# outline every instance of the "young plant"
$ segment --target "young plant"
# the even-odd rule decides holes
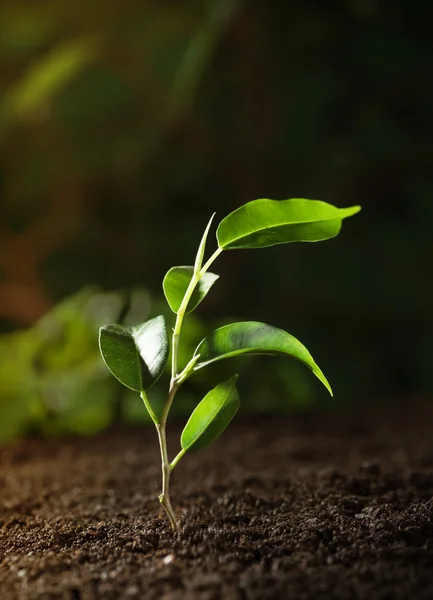
[[[181,435],[179,452],[171,462],[168,456],[166,436],[167,417],[179,387],[197,371],[217,361],[243,354],[282,354],[298,360],[311,370],[332,395],[331,386],[305,346],[290,334],[276,327],[255,321],[233,323],[217,329],[200,342],[188,363],[179,367],[178,356],[183,322],[186,315],[197,307],[218,279],[218,275],[208,271],[221,252],[229,250],[259,248],[298,241],[315,242],[335,237],[340,231],[343,219],[354,215],[361,210],[359,206],[341,209],[321,201],[301,199],[278,200],[260,199],[243,205],[221,221],[216,232],[217,248],[208,260],[204,262],[206,242],[214,215],[210,220],[201,239],[193,266],[175,266],[168,271],[163,280],[163,290],[170,308],[176,315],[171,344],[171,378],[166,401],[159,415],[155,413],[146,393],[163,373],[169,356],[169,341],[163,315],[136,326],[106,325],[100,329],[100,350],[108,369],[125,386],[139,393],[156,427],[162,460],[162,488],[159,499],[167,514],[173,529],[179,533],[179,525],[170,502],[169,484],[171,472],[185,454],[205,447],[218,437],[236,414],[240,402],[236,386],[237,374],[219,384],[204,397],[192,413]]]

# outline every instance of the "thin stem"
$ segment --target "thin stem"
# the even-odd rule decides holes
[[[168,457],[166,435],[166,425],[168,414],[178,388],[180,384],[176,380],[178,372],[178,356],[180,333],[183,320],[189,300],[200,277],[198,273],[194,273],[186,292],[178,312],[172,339],[172,370],[171,379],[168,397],[163,409],[160,422],[157,427],[162,463],[162,489],[159,498],[160,502],[166,511],[172,527],[175,532],[179,534],[180,528],[170,502],[169,486],[171,470],[170,463]]]
[[[170,409],[176,393],[179,387],[179,384],[172,382],[169,389],[169,393],[167,399],[162,412],[160,423],[162,425],[165,427],[166,425],[168,414]]]
[[[200,358],[200,354],[196,355],[194,355],[185,367],[182,372],[178,374],[175,381],[177,386],[180,386],[193,372],[195,364],[199,359]]]
[[[178,356],[180,332],[181,330],[187,307],[192,295],[197,284],[223,250],[222,248],[218,247],[202,268],[198,271],[195,271],[186,291],[183,299],[177,314],[175,326],[173,331],[172,350],[172,383],[178,375]]]
[[[140,395],[150,416],[157,427],[159,420],[152,407],[144,390],[143,390]]]
[[[196,286],[202,277],[203,273],[200,271],[198,272],[194,272],[178,311],[174,331],[174,335],[179,335],[188,304],[190,300]]]
[[[191,368],[197,359],[193,358],[182,372],[180,378],[178,371],[178,358],[180,335],[183,322],[189,302],[197,284],[210,266],[223,250],[219,247],[201,269],[195,268],[193,275],[183,298],[177,314],[175,325],[172,338],[172,358],[171,379],[168,397],[162,412],[160,421],[154,420],[157,429],[161,454],[162,466],[162,488],[159,499],[167,514],[173,530],[179,534],[180,528],[171,504],[170,499],[169,487],[171,471],[184,454],[186,450],[181,450],[170,465],[168,457],[166,434],[166,425],[168,414],[177,391],[182,382],[190,375]],[[144,401],[153,419],[148,406],[148,402]]]
[[[178,356],[180,336],[180,327],[179,329],[179,333],[176,333],[173,329],[172,344],[172,366],[171,383],[172,385],[176,377],[178,369]]]
[[[176,318],[175,326],[173,331],[172,344],[172,385],[178,374],[178,357],[180,333],[187,307],[196,286],[202,276],[201,272],[194,272],[178,311]]]
[[[161,493],[159,496],[159,500],[167,514],[173,529],[177,534],[181,531],[170,501],[169,488],[170,477],[171,471],[168,459],[165,424],[160,423],[157,427],[158,436],[161,450],[162,468],[162,488]]]
[[[223,250],[222,248],[218,247],[212,255],[205,264],[200,271],[201,276],[205,273],[206,273],[209,268],[220,254]]]
[[[156,425],[160,448],[162,464],[162,486],[161,493],[159,496],[159,500],[166,511],[172,527],[175,532],[179,534],[180,528],[170,502],[169,486],[171,470],[170,463],[168,458],[166,434],[166,424],[169,411],[176,393],[179,386],[172,383],[170,386],[169,394],[161,416],[161,421]]]
[[[183,457],[187,450],[183,448],[173,460],[170,465],[170,470],[173,470],[176,465],[182,457]]]

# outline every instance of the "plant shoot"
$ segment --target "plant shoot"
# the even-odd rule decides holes
[[[332,395],[331,386],[305,346],[289,333],[271,325],[253,321],[233,323],[217,329],[199,343],[193,355],[185,366],[177,364],[184,317],[196,308],[220,277],[209,270],[220,254],[227,250],[260,248],[294,242],[316,242],[336,237],[340,231],[343,220],[361,211],[359,206],[341,209],[322,201],[301,199],[279,200],[259,199],[245,204],[227,216],[219,223],[216,233],[217,247],[208,260],[204,260],[207,239],[214,215],[209,221],[199,245],[193,266],[175,266],[168,271],[163,280],[163,290],[170,308],[176,316],[170,342],[163,315],[133,327],[114,324],[100,328],[100,351],[109,370],[125,386],[139,393],[157,430],[162,462],[162,487],[159,501],[164,508],[174,531],[179,532],[180,528],[170,500],[170,474],[184,454],[206,447],[221,434],[237,412],[240,401],[236,386],[237,374],[209,391],[193,411],[181,435],[179,452],[173,459],[169,459],[166,437],[167,418],[179,387],[197,371],[220,360],[245,354],[269,354],[284,355],[297,360],[310,369]],[[171,352],[171,376],[166,401],[160,414],[155,414],[146,393],[164,371]]]

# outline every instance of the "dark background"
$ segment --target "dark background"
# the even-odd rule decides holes
[[[122,392],[100,363],[96,342],[98,325],[121,318],[127,291],[133,290],[131,322],[160,311],[162,276],[174,264],[191,264],[205,224],[214,210],[218,220],[244,202],[261,197],[280,199],[295,197],[321,199],[341,207],[361,203],[363,213],[345,222],[340,237],[322,244],[295,244],[262,250],[224,253],[214,268],[222,277],[189,323],[183,351],[193,349],[209,327],[235,318],[262,320],[287,329],[307,345],[333,385],[336,396],[333,407],[353,402],[408,401],[432,394],[433,219],[432,2],[360,0],[262,2],[227,0],[167,2],[125,0],[20,2],[3,0],[0,12],[0,437],[7,438],[26,431],[49,433],[93,431],[118,418],[146,418],[138,400]],[[326,393],[308,372],[288,361],[264,357],[233,365],[241,375],[240,387],[245,409],[282,410],[329,404]],[[187,411],[227,368],[223,366],[186,387],[177,408]]]

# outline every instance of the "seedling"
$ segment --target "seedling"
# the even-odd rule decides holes
[[[222,252],[227,250],[261,248],[291,242],[315,242],[335,237],[341,229],[342,220],[359,212],[359,206],[341,209],[319,200],[293,199],[281,201],[260,199],[245,204],[224,218],[216,230],[217,248],[208,260],[204,262],[206,242],[214,215],[210,220],[201,239],[193,266],[177,266],[170,269],[164,277],[163,288],[168,304],[176,316],[171,343],[171,377],[166,402],[158,415],[148,399],[147,392],[163,373],[168,360],[170,344],[163,315],[136,326],[106,325],[100,329],[100,350],[108,369],[125,386],[139,393],[156,427],[162,460],[162,488],[159,499],[167,514],[173,529],[179,533],[179,525],[170,501],[169,483],[172,471],[186,453],[204,448],[220,435],[238,411],[240,401],[236,387],[237,374],[221,383],[207,393],[192,413],[181,435],[180,450],[172,461],[168,457],[166,434],[167,418],[179,387],[197,371],[220,360],[244,354],[283,354],[298,360],[311,370],[332,395],[331,386],[305,346],[291,335],[283,330],[267,324],[253,321],[233,323],[217,329],[199,343],[188,364],[179,367],[178,354],[184,317],[198,306],[218,279],[217,275],[208,270]]]

